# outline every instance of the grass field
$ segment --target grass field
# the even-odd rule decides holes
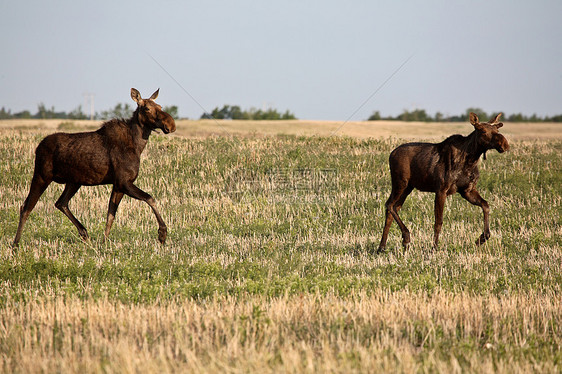
[[[364,139],[375,138],[382,139],[392,137],[396,137],[404,139],[424,139],[438,141],[453,133],[469,134],[473,128],[469,123],[448,122],[436,123],[389,121],[319,121],[301,120],[279,121],[248,121],[226,120],[178,120],[176,135],[194,138],[205,138],[211,136],[229,136],[256,137],[276,135],[286,135],[330,137],[336,135]],[[40,129],[47,131],[84,131],[95,130],[101,125],[101,121],[47,119],[49,120],[0,120],[0,129],[14,129],[24,131],[35,131]],[[545,140],[562,139],[562,124],[556,123],[511,123],[502,128],[502,132],[512,140]]]
[[[432,251],[433,195],[413,192],[400,213],[412,232],[412,245],[404,253],[398,228],[394,224],[385,255],[373,255],[382,231],[384,203],[390,191],[388,153],[405,139],[441,139],[454,132],[469,134],[469,124],[348,123],[330,136],[342,123],[294,123],[178,122],[178,136],[154,135],[145,151],[137,184],[155,197],[170,231],[165,247],[157,242],[157,223],[148,205],[124,198],[108,241],[102,241],[110,187],[83,187],[69,205],[90,232],[91,242],[83,243],[69,220],[53,206],[63,187],[54,183],[45,193],[28,220],[18,251],[10,248],[32,175],[34,150],[41,138],[57,129],[75,131],[98,126],[87,122],[40,122],[30,123],[0,123],[0,234],[0,371],[7,372],[469,372],[562,372],[562,127],[553,124],[513,125],[507,122],[502,130],[511,142],[511,150],[503,155],[491,151],[481,165],[480,192],[491,205],[491,239],[482,248],[473,245],[482,230],[481,211],[456,195],[447,199],[440,249]]]

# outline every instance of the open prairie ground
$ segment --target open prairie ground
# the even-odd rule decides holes
[[[471,132],[473,128],[469,123],[431,122],[371,121],[322,121],[300,120],[274,121],[207,120],[176,120],[177,130],[176,135],[194,138],[203,138],[211,136],[254,136],[281,135],[309,136],[330,137],[336,135],[363,139],[396,137],[406,139],[439,141],[451,134],[458,133],[466,135]],[[72,120],[48,119],[46,120],[0,120],[0,129],[15,129],[23,131],[34,131],[40,129],[47,131],[85,131],[96,130],[103,121]],[[562,139],[562,123],[510,123],[500,131],[511,139],[524,140],[545,140]]]
[[[19,208],[27,194],[33,170],[34,150],[41,138],[59,129],[74,131],[97,128],[98,123],[61,121],[11,122],[0,122],[0,372],[200,372],[483,372],[515,373],[562,372],[562,127],[554,124],[506,124],[501,130],[511,142],[511,150],[503,155],[490,150],[487,161],[481,161],[480,193],[491,204],[491,239],[481,248],[473,244],[482,231],[482,212],[458,196],[448,197],[439,250],[432,250],[433,194],[413,192],[400,213],[413,234],[410,249],[402,251],[399,229],[393,225],[386,254],[374,255],[383,226],[384,203],[391,189],[387,159],[391,150],[406,139],[439,140],[453,133],[469,134],[470,124],[436,124],[381,122],[294,122],[178,121],[178,136],[153,135],[145,151],[137,184],[155,197],[170,231],[165,247],[157,242],[157,223],[148,205],[126,197],[121,204],[108,242],[102,241],[110,186],[82,187],[69,206],[89,230],[91,241],[83,244],[71,222],[53,206],[63,187],[52,183],[28,219],[18,251],[10,247],[18,224]]]

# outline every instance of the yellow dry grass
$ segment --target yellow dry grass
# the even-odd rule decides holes
[[[557,367],[553,362],[519,361],[515,364],[501,354],[505,346],[515,346],[522,350],[534,342],[528,338],[541,339],[559,333],[562,322],[562,300],[555,295],[537,294],[517,294],[501,297],[441,292],[430,296],[403,291],[395,292],[379,290],[372,294],[354,294],[345,299],[328,295],[305,294],[300,297],[281,297],[269,299],[263,297],[239,298],[225,296],[204,302],[185,300],[170,303],[142,305],[124,305],[110,300],[84,301],[59,297],[41,298],[34,302],[23,303],[9,299],[5,308],[0,309],[0,327],[7,343],[15,352],[3,366],[27,373],[51,372],[112,373],[189,372],[310,372],[461,372],[459,360],[472,372],[526,373],[534,371],[555,372]],[[479,346],[463,356],[463,347],[446,347],[441,353],[439,343],[460,341]],[[419,358],[425,351],[427,357],[421,365]],[[561,345],[562,335],[554,338]]]
[[[394,137],[408,139],[423,139],[438,140],[455,133],[466,135],[472,131],[472,126],[468,123],[452,123],[385,121],[321,121],[299,120],[277,121],[201,120],[177,120],[177,135],[190,137],[225,136],[263,136],[280,134],[302,136],[319,136],[323,137],[335,135],[362,138],[383,138]],[[0,131],[11,129],[24,130],[35,130],[88,131],[99,127],[103,121],[75,120],[6,120],[0,121]],[[562,139],[562,124],[556,123],[512,123],[506,122],[501,131],[511,140],[545,140]]]
[[[223,121],[206,120],[192,121],[183,120],[177,122],[178,134],[186,136],[227,135],[246,135],[250,134],[265,135],[284,134],[302,136],[318,136],[322,137],[336,135],[360,138],[382,138],[395,137],[407,139],[439,139],[455,133],[466,134],[470,133],[473,129],[469,123],[434,123],[390,121],[362,121],[358,122],[318,121],[297,120],[293,121]],[[510,138],[521,140],[536,139],[562,139],[562,125],[554,123],[508,123],[501,131]]]

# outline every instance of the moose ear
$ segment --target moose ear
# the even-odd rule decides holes
[[[150,99],[153,100],[155,100],[158,96],[159,92],[159,88],[151,95]]]
[[[499,123],[499,121],[502,115],[501,111],[494,119],[489,121],[490,124],[495,124]]]
[[[503,125],[504,124],[500,122],[493,125],[498,129],[502,127]]]
[[[135,88],[131,88],[131,98],[140,105],[140,103],[142,100],[140,92],[136,89]]]
[[[469,115],[470,123],[475,126],[479,124],[479,120],[477,115],[475,113],[471,112],[470,113]]]

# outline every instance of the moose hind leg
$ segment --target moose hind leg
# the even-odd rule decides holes
[[[395,205],[395,210],[397,216],[399,214],[398,213],[401,209],[406,199],[413,189],[413,187],[409,186],[401,193],[400,197]],[[408,247],[407,246],[410,242],[410,233],[408,229],[406,229],[406,236],[403,235],[403,243],[404,247]]]
[[[76,193],[80,189],[81,185],[77,184],[67,183],[63,192],[55,204],[56,208],[57,208],[66,215],[75,226],[78,230],[79,234],[84,241],[88,240],[89,238],[86,228],[82,224],[72,213],[68,207],[68,202]]]
[[[21,238],[22,233],[24,225],[29,216],[30,213],[33,209],[41,196],[51,182],[50,180],[46,180],[42,177],[38,175],[34,175],[31,184],[29,193],[20,210],[20,217],[18,226],[15,238],[14,237],[13,247],[17,247]]]
[[[402,184],[394,190],[394,186],[390,197],[386,204],[386,208],[398,225],[402,233],[402,243],[405,250],[410,242],[410,233],[409,231],[399,216],[398,212],[401,208],[405,200],[412,190],[413,189],[406,184]],[[387,220],[388,223],[388,217]]]
[[[480,237],[476,241],[476,245],[481,245],[485,243],[489,239],[491,235],[489,227],[489,213],[490,209],[487,201],[481,197],[477,190],[473,189],[473,190],[461,192],[461,196],[469,202],[474,205],[482,207],[483,215],[484,227],[483,232]]]
[[[386,246],[387,237],[392,223],[394,219],[394,215],[398,216],[398,214],[408,195],[412,192],[413,188],[409,186],[404,189],[401,189],[398,194],[391,193],[391,195],[386,203],[385,224],[383,231],[383,235],[379,247],[378,252],[383,252]],[[409,231],[402,222],[401,220],[397,220],[397,223],[402,231],[403,239],[403,246],[406,247],[410,242],[410,235]],[[402,226],[399,226],[401,222]],[[403,227],[405,231],[401,228]]]
[[[389,209],[387,208],[386,207],[385,214],[385,223],[382,236],[377,252],[379,253],[384,252],[390,228],[391,225],[394,219]]]
[[[107,238],[108,236],[115,218],[116,212],[124,194],[116,189],[114,185],[111,194],[108,209],[106,226],[104,234],[104,238]]]

